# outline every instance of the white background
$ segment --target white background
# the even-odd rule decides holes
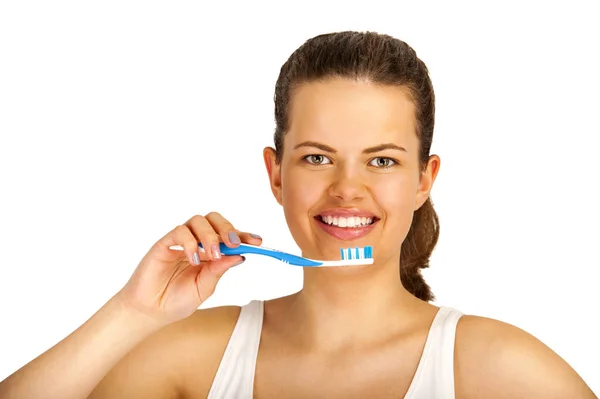
[[[408,42],[429,67],[437,96],[437,118],[432,152],[442,157],[441,170],[431,195],[441,221],[441,236],[426,277],[441,304],[512,323],[533,334],[565,358],[596,392],[600,392],[598,304],[600,195],[598,189],[599,77],[597,13],[585,3],[510,5],[506,3],[411,2],[280,2],[273,6],[242,2],[208,6],[197,2],[120,1],[93,2],[3,1],[0,5],[0,324],[0,380],[59,341],[86,320],[125,283],[143,255],[158,238],[193,215],[218,210],[240,228],[263,235],[266,246],[297,252],[280,209],[270,192],[261,154],[263,146],[272,145],[274,85],[282,64],[296,48],[313,35],[342,30],[371,30],[390,34]],[[289,294],[302,288],[302,270],[260,258],[253,258],[224,276],[214,296],[201,307],[245,303]]]

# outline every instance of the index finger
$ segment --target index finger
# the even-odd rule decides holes
[[[237,229],[225,218],[219,212],[212,212],[206,215],[206,219],[212,226],[216,233],[220,236],[222,241],[229,247],[235,247],[243,242],[254,245],[260,245],[262,242],[262,238],[258,235],[253,233],[243,232]]]

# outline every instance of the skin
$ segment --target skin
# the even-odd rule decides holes
[[[285,138],[282,162],[276,163],[274,150],[267,148],[263,154],[273,194],[282,206],[290,231],[305,256],[313,258],[337,259],[340,247],[373,245],[375,261],[374,265],[346,268],[304,268],[304,287],[300,292],[266,302],[254,387],[254,398],[291,398],[314,397],[343,398],[399,398],[405,395],[417,367],[429,328],[438,308],[409,294],[400,283],[398,271],[401,244],[408,233],[413,214],[428,198],[440,167],[440,158],[432,154],[423,173],[419,167],[413,105],[402,88],[339,79],[303,85],[293,96],[290,128]],[[160,239],[141,262],[127,285],[85,324],[60,343],[0,383],[0,398],[26,397],[33,398],[189,398],[206,397],[241,309],[233,306],[194,310],[213,293],[220,277],[241,257],[216,257],[210,251],[199,254],[203,264],[193,265],[198,240],[207,248],[221,240],[229,246],[237,246],[236,234],[242,243],[261,244],[260,239],[239,231],[217,212],[204,216],[195,216]],[[565,361],[534,337],[515,327],[495,320],[466,315],[458,322],[455,347],[455,398],[596,398],[589,388]],[[370,211],[379,219],[368,235],[349,242],[327,234],[313,218],[325,209],[358,207]],[[387,149],[366,154],[363,150],[389,142],[407,150]],[[170,251],[170,245],[182,245],[184,252]],[[299,145],[307,142],[317,143],[317,147]]]

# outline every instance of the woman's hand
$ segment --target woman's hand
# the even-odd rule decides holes
[[[141,261],[128,282],[115,297],[126,306],[150,316],[163,324],[168,324],[189,316],[207,299],[212,295],[219,280],[226,271],[244,261],[243,256],[222,256],[219,251],[219,243],[223,242],[230,247],[235,247],[242,243],[260,245],[262,241],[260,236],[236,230],[231,223],[218,213],[212,212],[205,216],[194,216],[183,225],[179,225],[154,244]],[[173,246],[181,246],[183,250],[169,249]],[[198,243],[202,244],[203,248],[199,248]]]

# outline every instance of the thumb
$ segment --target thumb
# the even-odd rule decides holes
[[[233,256],[228,256],[213,262],[209,262],[205,268],[209,269],[210,273],[215,276],[217,280],[221,278],[227,270],[231,268],[239,265],[245,262],[246,258],[241,255],[237,255]]]
[[[211,295],[218,282],[225,273],[228,270],[232,267],[238,266],[246,260],[244,256],[238,255],[227,256],[215,261],[210,261],[201,267],[200,271],[197,278],[197,282],[198,288],[206,289],[210,290],[210,295]]]

